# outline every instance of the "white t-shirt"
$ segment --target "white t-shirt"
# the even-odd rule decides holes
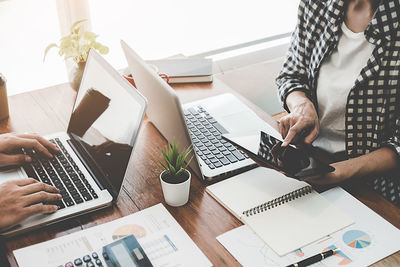
[[[330,56],[323,62],[321,66],[317,83],[317,91],[318,113],[320,125],[320,133],[318,138],[314,141],[313,145],[324,149],[332,153],[345,151],[345,118],[347,99],[349,93],[362,69],[366,64],[372,53],[374,46],[365,39],[364,32],[356,33],[352,32],[343,22],[341,27],[342,31],[337,47]]]

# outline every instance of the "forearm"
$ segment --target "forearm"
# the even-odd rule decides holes
[[[286,104],[288,108],[291,112],[295,110],[300,108],[301,109],[311,107],[313,110],[314,108],[313,104],[311,101],[307,96],[305,92],[301,91],[293,91],[287,96],[286,100]]]
[[[395,152],[391,148],[384,147],[372,152],[355,158],[344,161],[338,163],[344,172],[347,172],[348,178],[376,177],[384,174],[389,171],[393,170],[397,167],[399,167],[398,157]],[[342,173],[345,175],[347,173]]]

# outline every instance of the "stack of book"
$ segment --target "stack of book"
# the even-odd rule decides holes
[[[153,65],[160,75],[167,75],[167,83],[197,83],[212,82],[212,59],[200,59],[184,58],[182,59],[172,59],[156,60],[146,61],[149,65]]]

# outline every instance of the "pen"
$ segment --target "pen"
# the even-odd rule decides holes
[[[324,259],[337,253],[338,250],[339,252],[339,249],[335,249],[333,250],[329,250],[313,256],[296,263],[286,266],[289,267],[302,267],[310,265],[320,261]]]

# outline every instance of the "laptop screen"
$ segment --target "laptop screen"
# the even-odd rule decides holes
[[[102,185],[110,189],[113,196],[117,196],[120,190],[132,151],[133,145],[144,113],[145,101],[141,95],[131,86],[102,58],[97,54],[92,51],[87,62],[84,74],[72,113],[68,128],[68,132],[72,138],[76,142],[80,148],[79,154],[83,157],[85,162],[92,173],[100,181]]]

